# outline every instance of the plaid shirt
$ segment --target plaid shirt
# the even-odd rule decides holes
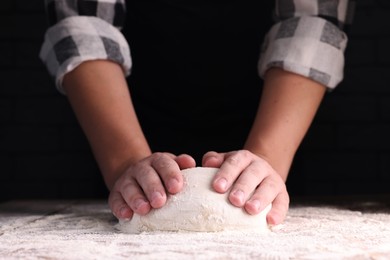
[[[262,77],[269,68],[276,67],[307,77],[324,85],[331,89],[336,87],[343,77],[344,57],[344,52],[347,42],[347,37],[343,30],[345,25],[349,23],[351,19],[355,0],[275,0],[275,23],[270,29],[266,37],[262,48],[258,66],[259,73]],[[55,77],[57,88],[62,92],[62,80],[65,74],[71,71],[84,61],[102,59],[114,61],[121,65],[126,75],[130,74],[132,63],[128,44],[120,30],[123,27],[126,13],[126,7],[125,0],[45,0],[51,28],[47,30],[40,54],[41,58],[46,65],[51,75]]]

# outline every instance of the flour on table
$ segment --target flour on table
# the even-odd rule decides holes
[[[184,186],[183,190],[177,194],[169,196],[166,205],[159,209],[153,209],[145,216],[134,214],[132,220],[121,220],[117,227],[121,231],[128,233],[140,233],[146,231],[194,231],[205,232],[228,231],[242,231],[265,232],[269,231],[266,219],[266,214],[270,211],[271,205],[258,215],[250,215],[246,213],[244,209],[233,206],[228,200],[228,192],[224,194],[220,194],[214,191],[211,186],[212,179],[218,170],[217,168],[198,167],[183,170]]]

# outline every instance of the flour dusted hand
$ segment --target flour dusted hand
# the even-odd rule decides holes
[[[192,157],[185,155],[176,156],[169,153],[154,153],[148,157],[129,167],[125,171],[118,179],[110,193],[109,200],[110,207],[114,215],[119,219],[131,219],[134,213],[144,215],[148,213],[151,209],[160,208],[165,205],[168,194],[174,194],[181,191],[183,185],[183,181],[180,169],[195,167],[195,162]]]
[[[267,223],[271,225],[276,225],[281,223],[284,219],[287,213],[289,204],[289,196],[287,192],[286,186],[281,176],[265,159],[247,150],[240,150],[226,153],[209,152],[204,155],[203,160],[203,166],[208,167],[215,167],[220,169],[214,179],[212,185],[215,191],[222,193],[229,193],[228,197],[230,202],[237,207],[244,208],[249,214],[256,215],[263,211],[268,205],[272,203],[272,209],[267,216]]]
[[[244,230],[258,232],[263,232],[268,231],[266,219],[266,215],[270,209],[270,206],[258,215],[250,215],[246,213],[244,209],[232,205],[228,200],[228,193],[222,194],[215,192],[211,186],[212,181],[218,169],[216,168],[197,167],[188,169],[182,171],[184,182],[184,186],[182,191],[174,195],[169,196],[165,206],[157,209],[153,209],[146,215],[134,214],[132,220],[120,220],[118,227],[121,231],[129,233],[139,233],[145,231],[201,231],[205,232],[237,230]]]

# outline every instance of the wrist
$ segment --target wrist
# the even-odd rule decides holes
[[[98,162],[106,185],[109,190],[113,190],[112,189],[116,182],[129,168],[150,155],[151,153],[147,148],[143,152],[135,154],[129,151],[122,156],[120,155],[114,156],[110,159],[106,158],[106,162]]]
[[[259,141],[256,142],[248,140],[244,147],[244,148],[248,150],[254,154],[268,162],[277,173],[281,176],[284,181],[286,181],[289,172],[295,153],[295,149],[288,149],[285,147],[280,147],[276,144],[268,143],[264,141],[263,142]]]

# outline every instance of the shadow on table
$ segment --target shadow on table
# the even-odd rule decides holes
[[[390,213],[390,194],[381,194],[383,195],[367,196],[325,196],[313,197],[297,196],[291,198],[291,206],[316,206],[314,207],[322,206],[326,206],[355,211],[359,211],[365,213]]]

